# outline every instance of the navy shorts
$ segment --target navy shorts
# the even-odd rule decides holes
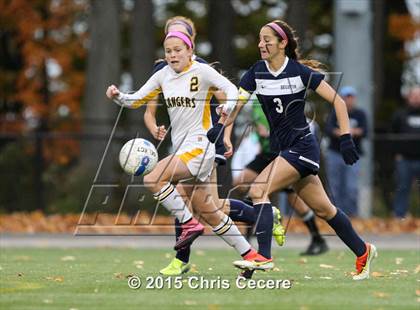
[[[226,156],[225,158],[224,154],[226,151],[226,149],[223,142],[223,139],[218,139],[215,144],[216,153],[215,157],[215,161],[217,165],[221,166],[226,165],[227,161]]]
[[[282,157],[298,171],[303,178],[309,175],[317,175],[319,170],[320,156],[320,150],[319,145],[312,133],[307,135],[296,140],[294,144],[288,148],[280,152],[280,156]]]
[[[246,168],[255,172],[259,174],[277,157],[277,154],[273,153],[259,153],[251,162],[246,165]]]
[[[260,174],[272,161],[276,159],[278,155],[275,153],[259,153],[255,158],[255,159],[248,164],[247,163],[246,168],[255,172],[258,174]],[[293,193],[294,191],[292,187],[288,187],[288,188],[283,189],[284,192],[289,193]]]

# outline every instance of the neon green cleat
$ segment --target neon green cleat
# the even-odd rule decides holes
[[[273,207],[273,236],[276,242],[279,246],[283,246],[285,242],[286,237],[285,234],[285,230],[281,223],[281,216],[279,208]]]
[[[174,258],[166,268],[161,269],[159,273],[166,276],[178,276],[188,272],[191,268],[191,266],[189,263],[185,263],[180,260],[176,258]]]

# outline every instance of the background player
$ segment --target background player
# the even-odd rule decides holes
[[[312,89],[334,106],[340,129],[340,151],[345,162],[350,165],[358,161],[358,155],[350,134],[349,120],[345,104],[335,91],[324,79],[324,75],[312,69],[320,67],[318,62],[299,60],[298,43],[292,28],[284,22],[278,20],[267,24],[261,28],[258,45],[262,60],[253,65],[244,75],[240,82],[240,92],[238,104],[233,113],[230,113],[228,106],[223,112],[227,117],[226,122],[223,118],[207,134],[211,142],[219,134],[225,121],[226,125],[230,125],[251,95],[255,91],[270,125],[270,140],[272,150],[278,153],[276,159],[267,166],[251,186],[249,194],[262,219],[257,223],[256,232],[259,245],[259,252],[267,261],[271,261],[271,205],[268,197],[272,192],[292,186],[302,200],[332,227],[340,238],[356,255],[356,274],[352,279],[359,280],[369,278],[370,263],[377,254],[375,246],[364,242],[354,230],[348,217],[331,203],[317,174],[319,169],[320,155],[319,146],[309,129],[304,113],[305,100],[307,88]],[[239,261],[233,264],[243,268],[250,267],[259,262]]]

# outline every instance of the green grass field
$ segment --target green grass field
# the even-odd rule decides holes
[[[380,251],[374,267],[374,276],[368,281],[356,282],[351,279],[349,274],[353,269],[353,256],[347,251],[332,251],[323,256],[301,259],[296,251],[284,250],[275,250],[276,269],[270,272],[254,274],[254,279],[290,279],[293,286],[289,289],[238,289],[235,284],[238,271],[231,266],[231,261],[237,259],[234,252],[229,250],[219,250],[193,251],[192,260],[195,266],[188,276],[201,276],[206,279],[222,279],[230,282],[230,289],[190,289],[184,276],[183,289],[145,289],[146,276],[158,277],[158,270],[168,262],[172,254],[169,250],[145,250],[106,248],[94,249],[2,249],[0,256],[0,309],[174,309],[244,309],[253,309],[420,309],[420,257],[418,251]],[[143,281],[143,285],[140,289],[134,290],[128,287],[126,277],[131,274],[139,275]]]

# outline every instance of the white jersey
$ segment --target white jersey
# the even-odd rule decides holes
[[[186,136],[206,136],[206,132],[212,127],[210,108],[210,100],[215,89],[219,89],[225,93],[228,99],[227,102],[235,102],[237,98],[237,89],[235,85],[209,65],[193,61],[191,66],[187,69],[180,73],[176,73],[169,65],[156,72],[138,91],[132,94],[127,94],[121,93],[116,99],[117,103],[129,108],[137,108],[162,92],[164,97],[170,119],[172,129],[171,136],[174,147],[177,148],[182,142]]]
[[[120,105],[130,108],[136,108],[154,98],[162,91],[169,115],[171,127],[171,136],[173,147],[176,153],[188,166],[193,175],[201,175],[200,179],[204,179],[213,164],[215,153],[213,144],[209,145],[206,134],[212,125],[210,106],[210,100],[216,89],[223,91],[226,95],[228,103],[232,104],[237,101],[238,92],[235,85],[209,65],[193,61],[191,65],[182,72],[177,73],[168,65],[155,73],[149,79],[138,91],[132,94],[121,93],[115,100]],[[203,162],[193,161],[194,157],[207,163],[203,171]]]

